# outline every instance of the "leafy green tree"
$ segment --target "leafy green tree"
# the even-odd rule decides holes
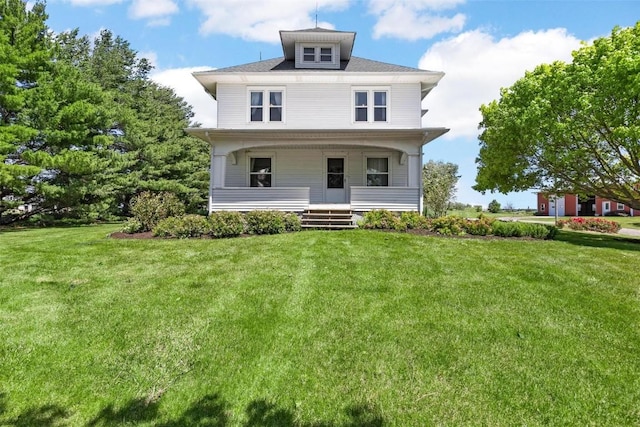
[[[539,66],[508,88],[502,90],[500,99],[481,107],[482,116],[478,168],[475,189],[479,191],[498,191],[504,193],[535,188],[545,192],[558,193],[598,194],[640,210],[640,22],[633,27],[623,29],[615,28],[609,37],[598,39],[574,52],[572,64],[558,62]]]
[[[424,213],[427,216],[431,216],[438,217],[446,214],[449,204],[455,198],[456,186],[459,178],[458,174],[458,166],[452,163],[445,163],[441,161],[435,161],[429,160],[423,167],[422,175],[423,183]]]
[[[488,208],[489,212],[493,213],[497,213],[500,211],[501,207],[501,205],[497,200],[493,199],[488,205]]]
[[[26,148],[30,141],[38,135],[38,129],[22,123],[21,117],[27,102],[27,94],[35,88],[40,75],[47,70],[51,53],[46,31],[45,21],[47,17],[43,3],[36,2],[30,11],[26,10],[25,3],[19,0],[5,0],[0,3],[0,223],[9,221],[18,206],[30,203],[35,197],[32,182],[41,171],[40,167],[32,164],[25,158]]]

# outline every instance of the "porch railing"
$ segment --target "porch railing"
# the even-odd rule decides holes
[[[214,188],[210,200],[210,211],[240,211],[263,210],[275,210],[293,212],[301,212],[309,208],[310,191],[309,187],[224,187],[222,188]]]
[[[381,187],[359,186],[352,186],[350,189],[351,198],[350,202],[352,211],[367,211],[375,209],[386,209],[392,211],[419,211],[419,188],[415,187]]]

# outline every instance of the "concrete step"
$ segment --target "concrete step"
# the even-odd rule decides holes
[[[350,210],[336,209],[319,209],[317,210],[308,210],[303,213],[302,218],[302,227],[309,229],[350,229],[357,228],[357,226],[353,224],[353,216]]]

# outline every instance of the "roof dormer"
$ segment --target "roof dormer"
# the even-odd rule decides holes
[[[295,63],[295,68],[339,69],[342,61],[347,61],[350,59],[355,37],[355,32],[345,32],[318,28],[310,29],[293,31],[280,31],[280,34],[285,60],[293,60]]]

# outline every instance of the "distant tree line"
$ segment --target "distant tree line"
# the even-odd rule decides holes
[[[205,143],[183,133],[193,116],[192,108],[171,89],[153,82],[148,75],[153,68],[146,59],[138,57],[127,41],[104,29],[93,41],[74,30],[54,35],[46,25],[45,3],[37,1],[29,10],[23,0],[6,0],[0,3],[0,224],[25,219],[34,215],[91,219],[105,219],[126,215],[131,198],[142,191],[169,191],[178,196],[191,212],[205,208],[208,182],[208,148]]]

